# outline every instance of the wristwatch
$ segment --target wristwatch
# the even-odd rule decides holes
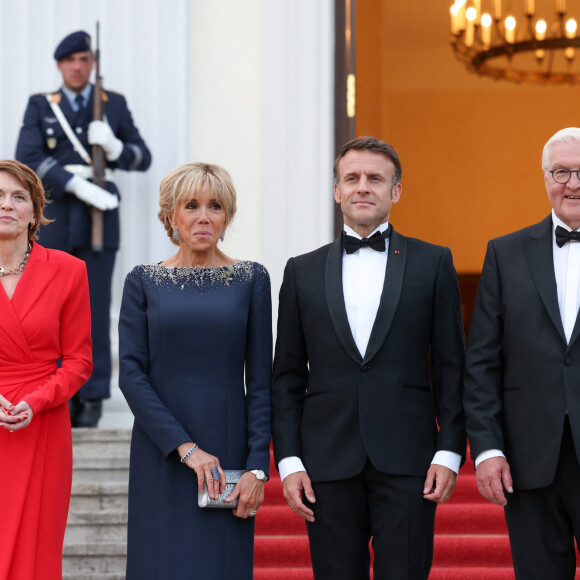
[[[269,479],[268,478],[264,471],[257,469],[253,470],[248,470],[252,473],[253,473],[258,480],[265,482]]]

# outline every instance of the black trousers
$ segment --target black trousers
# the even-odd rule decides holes
[[[110,328],[111,287],[116,254],[116,250],[105,250],[98,252],[83,248],[74,250],[72,254],[86,262],[89,286],[91,317],[91,332],[94,370],[90,378],[80,390],[78,396],[85,399],[102,399],[110,397],[110,385],[112,368],[111,357]]]
[[[370,576],[370,562],[369,543],[372,539],[374,558],[374,580],[424,580],[428,578],[433,556],[433,539],[436,504],[422,498],[425,477],[390,475],[378,472],[368,460],[364,469],[358,476],[350,479],[312,484],[317,502],[310,504],[305,498],[305,502],[314,512],[316,522],[307,524],[315,580],[368,580]]]
[[[568,417],[566,418],[559,460],[554,481],[549,486],[540,489],[516,491],[508,497],[505,513],[509,534],[513,561],[517,580],[573,580],[575,576],[576,562],[575,540],[580,536],[580,467],[577,460]]]

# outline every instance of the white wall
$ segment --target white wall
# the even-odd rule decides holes
[[[263,200],[264,222],[263,229],[266,242],[263,246],[264,262],[270,270],[275,306],[285,263],[289,257],[310,251],[332,240],[333,192],[332,167],[334,155],[333,151],[334,29],[333,0],[265,0],[264,17],[264,80],[263,138],[264,142],[263,173],[264,187]]]
[[[223,249],[233,257],[254,259],[263,262],[270,271],[275,307],[284,265],[289,257],[311,250],[331,240],[332,232],[333,90],[334,13],[332,0],[215,0],[193,3],[191,27],[192,33],[192,120],[191,149],[195,158],[223,164],[232,175],[238,194],[238,212]]]
[[[153,165],[146,174],[116,172],[122,195],[122,243],[114,283],[113,317],[117,313],[124,276],[134,264],[162,260],[174,251],[156,217],[159,180],[172,168],[190,159],[220,163],[231,173],[239,195],[239,212],[223,247],[232,256],[262,261],[270,270],[275,300],[285,262],[290,257],[331,241],[332,181],[333,0],[153,0],[0,0],[0,69],[3,75],[0,96],[0,158],[12,158],[28,94],[56,90],[61,81],[52,56],[56,44],[68,33],[82,28],[93,35],[97,18],[101,26],[101,66],[105,87],[125,94],[137,125],[153,152]]]
[[[234,258],[262,260],[263,230],[263,195],[262,170],[264,145],[262,132],[263,120],[263,88],[265,82],[262,63],[264,50],[262,0],[214,0],[210,2],[196,2],[192,3],[191,36],[190,90],[192,94],[190,148],[193,159],[223,165],[231,175],[238,195],[238,212],[226,235],[223,250]]]

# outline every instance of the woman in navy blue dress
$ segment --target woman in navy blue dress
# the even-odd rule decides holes
[[[187,163],[170,172],[161,183],[159,216],[171,240],[179,247],[176,254],[160,264],[136,266],[126,277],[119,323],[120,353],[120,386],[135,417],[131,447],[129,506],[127,580],[203,579],[216,580],[234,578],[251,580],[253,568],[254,516],[262,502],[269,463],[270,425],[270,383],[272,343],[270,282],[266,269],[257,263],[232,259],[219,250],[218,243],[236,213],[236,194],[228,172],[217,166],[200,163]],[[206,483],[212,499],[225,489],[224,469],[247,469],[230,497],[240,500],[236,509],[200,509],[197,504],[197,493]]]

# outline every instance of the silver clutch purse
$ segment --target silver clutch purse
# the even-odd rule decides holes
[[[208,493],[207,486],[204,482],[204,489],[200,493],[198,490],[198,506],[201,508],[235,508],[238,504],[238,497],[232,503],[226,503],[225,500],[230,494],[241,477],[246,471],[244,470],[229,470],[225,469],[224,473],[226,477],[226,485],[224,493],[220,494],[217,499],[211,499]]]

